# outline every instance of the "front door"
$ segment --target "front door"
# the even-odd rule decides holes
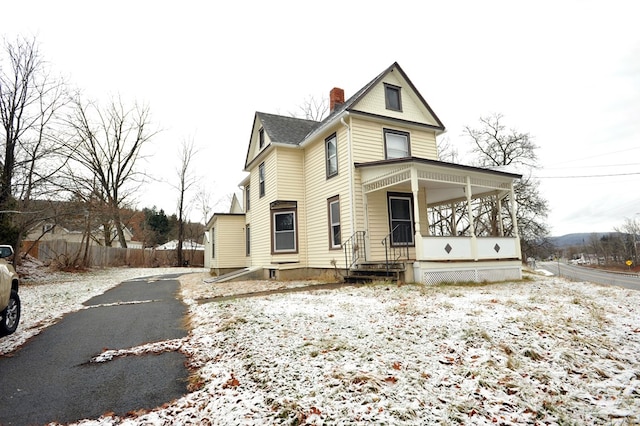
[[[414,246],[414,231],[413,208],[413,198],[411,194],[399,193],[388,193],[388,199],[389,223],[391,235],[391,242],[392,246]]]

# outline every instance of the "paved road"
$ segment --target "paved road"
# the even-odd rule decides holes
[[[188,373],[184,365],[185,357],[176,351],[158,355],[128,356],[104,363],[87,364],[92,357],[102,352],[104,348],[115,349],[131,348],[146,343],[186,337],[187,331],[181,326],[187,307],[174,297],[180,286],[175,275],[128,281],[85,303],[89,308],[66,315],[60,322],[44,330],[9,357],[0,357],[0,425],[35,425],[55,421],[63,423],[88,418],[96,418],[106,412],[122,415],[133,410],[154,408],[185,394]],[[144,303],[124,304],[117,303],[135,301]]]
[[[569,279],[587,281],[608,285],[614,285],[636,290],[640,290],[640,276],[633,273],[623,273],[611,272],[580,266],[569,265],[565,263],[549,262],[542,262],[538,264],[552,273]]]

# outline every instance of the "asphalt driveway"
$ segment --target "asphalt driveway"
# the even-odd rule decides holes
[[[176,276],[142,278],[124,282],[109,291],[86,302],[87,309],[68,314],[59,322],[44,330],[8,357],[0,357],[0,425],[26,425],[43,424],[54,421],[65,423],[87,418],[96,418],[107,412],[123,415],[134,410],[151,409],[186,394],[188,372],[184,366],[185,357],[177,352],[124,357],[103,363],[89,363],[90,359],[106,349],[126,349],[147,343],[185,337],[188,331],[181,326],[188,307],[175,298],[180,285]]]

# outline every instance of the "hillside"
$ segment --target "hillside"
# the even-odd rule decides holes
[[[602,236],[609,235],[616,235],[621,233],[615,232],[593,232],[591,233],[575,233],[567,234],[562,236],[554,237],[550,237],[549,240],[555,247],[559,248],[563,248],[573,246],[588,245],[591,240],[593,235],[596,235],[599,240]]]

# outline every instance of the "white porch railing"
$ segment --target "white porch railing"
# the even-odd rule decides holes
[[[519,257],[518,248],[519,240],[514,237],[479,237],[475,238],[467,237],[422,237],[423,259],[419,260],[433,261],[456,260],[479,260],[514,259]]]

